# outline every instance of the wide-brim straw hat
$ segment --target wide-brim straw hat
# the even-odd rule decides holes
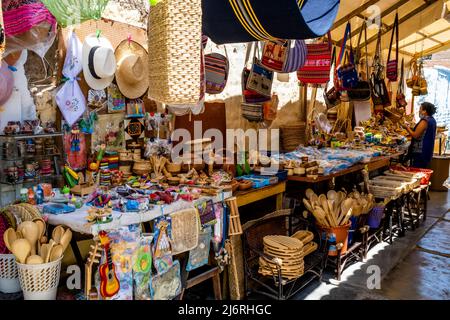
[[[126,97],[130,99],[135,99],[143,96],[147,91],[149,86],[148,67],[148,54],[144,47],[132,40],[123,40],[115,50],[115,55],[117,63],[116,78],[116,82],[121,93]]]
[[[14,86],[14,78],[12,72],[8,67],[7,63],[3,61],[1,62],[0,63],[0,107],[7,101],[8,101],[11,96]]]
[[[89,87],[96,90],[102,90],[108,87],[112,83],[116,69],[116,61],[113,48],[109,40],[102,36],[98,36],[94,34],[86,36],[83,46],[82,52],[83,72],[85,80]]]
[[[220,1],[216,0],[203,0],[203,31],[211,40],[217,44],[248,42],[274,39],[307,39],[320,37],[327,33],[333,25],[339,8],[340,0],[264,0],[252,1],[245,6],[241,0]]]

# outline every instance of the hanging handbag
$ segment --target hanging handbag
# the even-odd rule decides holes
[[[249,61],[252,49],[255,44],[253,43],[249,43],[247,49],[246,57],[245,61],[246,61],[242,74],[242,82],[243,99],[244,103],[254,104],[257,103],[262,103],[270,100],[272,96],[263,95],[255,91],[248,88],[247,85],[250,73],[250,69],[246,67],[249,63]]]
[[[270,70],[277,72],[281,72],[284,68],[288,58],[289,53],[289,49],[290,41],[265,41],[264,44],[262,57],[261,61],[261,65]]]
[[[423,61],[420,61],[417,70],[417,78],[412,91],[414,96],[428,95],[427,82],[424,75],[423,68]]]
[[[328,86],[330,81],[329,80],[326,84],[324,91],[324,100],[328,108],[331,108],[336,106],[340,104],[340,99],[341,95],[340,91],[336,89],[337,88],[333,86],[332,88],[328,90]],[[332,60],[332,67],[336,65],[336,47],[333,47],[332,57],[331,62]]]
[[[398,12],[395,17],[394,26],[393,24],[392,34],[390,42],[389,50],[386,68],[386,77],[392,82],[393,82],[397,81],[398,75],[398,61],[399,35],[399,31]],[[390,60],[393,43],[394,35],[396,39],[396,56],[395,60]]]
[[[250,70],[246,84],[246,88],[265,96],[269,97],[270,101],[272,85],[274,77],[274,72],[266,68],[260,63],[260,59],[257,56],[257,52],[259,52],[259,47],[257,42],[254,48],[255,48],[254,52],[253,63]]]
[[[346,90],[356,88],[358,84],[358,75],[353,59],[353,52],[351,44],[351,27],[350,22],[348,22],[346,28],[344,35],[338,60],[335,75],[335,87],[340,90]],[[350,40],[350,51],[348,54],[348,62],[343,64],[342,63],[344,56],[344,52],[346,52],[346,43],[349,38]]]
[[[348,95],[351,100],[358,101],[365,101],[370,100],[371,96],[371,91],[369,82],[362,79],[361,73],[360,71],[358,78],[358,82],[356,87],[348,90]],[[367,76],[369,73],[368,59],[367,46],[367,26],[364,22],[360,34],[364,33],[365,47],[365,70]],[[358,49],[359,47],[361,37],[359,37],[358,42]],[[359,61],[361,58],[361,54],[360,52]]]
[[[376,50],[373,63],[373,71],[370,78],[370,82],[372,101],[375,107],[375,112],[382,112],[383,108],[391,105],[391,101],[384,78],[383,73],[384,66],[382,65],[381,58],[381,29],[378,33],[378,38],[376,46]]]
[[[227,51],[224,45],[225,56],[219,53],[213,53],[205,55],[205,75],[206,89],[206,93],[211,94],[220,94],[224,89],[226,85],[228,79],[229,69],[229,64]]]
[[[297,76],[299,81],[303,84],[326,84],[330,79],[331,61],[332,51],[331,36],[329,31],[327,34],[328,39],[327,43],[323,43],[309,44],[306,45],[307,54],[305,63],[297,72]]]
[[[262,122],[264,119],[264,109],[262,104],[257,104],[241,103],[241,113],[244,118],[251,122]]]
[[[304,40],[290,40],[288,44],[289,46],[289,51],[288,55],[287,60],[283,69],[281,72],[284,73],[288,73],[295,72],[305,64],[307,53],[307,48]]]
[[[272,97],[270,101],[263,103],[264,120],[269,121],[273,121],[276,119],[278,108],[279,103],[279,99],[277,94],[272,94]]]
[[[406,98],[404,92],[404,59],[402,59],[401,66],[401,74],[396,97],[396,102],[397,108],[406,108],[407,104]]]

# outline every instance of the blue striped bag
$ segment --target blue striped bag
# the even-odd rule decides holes
[[[289,47],[289,51],[287,60],[281,73],[288,73],[295,72],[299,69],[305,64],[307,53],[307,47],[304,40],[292,40],[288,42]]]

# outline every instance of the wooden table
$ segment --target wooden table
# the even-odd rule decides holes
[[[287,181],[292,181],[308,183],[315,183],[319,182],[332,180],[334,178],[360,171],[366,168],[366,165],[369,172],[374,171],[379,169],[390,165],[390,159],[397,157],[402,154],[393,154],[395,155],[378,157],[374,158],[371,162],[364,164],[357,164],[349,168],[327,175],[323,176],[319,176],[316,178],[310,178],[298,176],[289,176]]]
[[[238,207],[244,206],[270,197],[272,196],[276,196],[276,210],[282,210],[283,195],[286,190],[286,181],[280,182],[276,184],[262,188],[257,189],[253,189],[246,191],[237,192],[236,195]]]

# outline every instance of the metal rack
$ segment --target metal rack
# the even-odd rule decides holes
[[[63,133],[57,131],[56,133],[34,134],[0,135],[0,208],[6,205],[20,197],[20,189],[30,187],[42,182],[49,182],[53,184],[57,183],[59,177],[61,179],[60,170],[62,158],[62,141]],[[37,174],[33,179],[13,181],[8,178],[7,167],[17,167],[18,162],[24,165],[28,162],[43,160],[48,159],[52,160],[52,166],[54,169],[52,174],[43,175]],[[33,139],[34,143],[38,139],[60,139],[60,141],[54,141],[55,148],[53,152],[46,154],[42,149],[42,153],[24,154],[19,152],[18,141]]]

